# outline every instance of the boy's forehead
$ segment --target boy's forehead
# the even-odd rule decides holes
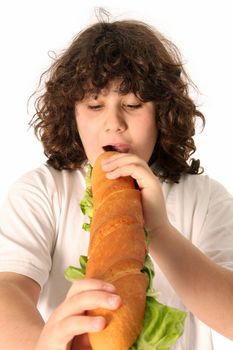
[[[106,94],[110,93],[111,92],[119,93],[120,91],[121,83],[123,83],[119,80],[115,80],[117,81],[113,81],[109,82],[109,84],[101,90],[101,94],[105,95]]]

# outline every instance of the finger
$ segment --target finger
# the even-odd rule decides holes
[[[62,344],[68,344],[75,336],[80,335],[85,333],[96,332],[103,330],[106,324],[106,321],[104,317],[100,316],[93,317],[89,316],[72,316],[62,320],[57,324],[55,326],[53,332],[53,338],[56,339],[56,343],[60,346]]]
[[[118,295],[102,291],[90,290],[92,291],[85,291],[78,293],[67,299],[58,307],[57,312],[58,312],[57,319],[60,319],[72,316],[73,315],[79,315],[84,314],[84,312],[88,310],[92,310],[98,308],[112,309],[113,310],[118,308],[121,304],[121,300]]]
[[[126,164],[137,163],[143,162],[140,158],[133,154],[127,153],[119,153],[109,158],[103,159],[101,163],[102,167],[102,169],[106,171],[115,169],[116,167],[120,167],[126,165]]]
[[[115,160],[129,155],[132,153],[121,153],[119,152],[110,157],[105,158],[101,160],[101,164],[106,164],[110,163]]]
[[[87,333],[84,333],[86,334],[82,334],[77,336],[76,335],[72,342],[73,349],[88,350],[92,350],[90,343],[89,338]]]
[[[70,289],[67,294],[67,297],[65,298],[69,298],[74,295],[81,292],[89,290],[101,290],[109,292],[116,292],[116,290],[115,286],[111,284],[101,280],[95,279],[91,279],[85,278],[85,279],[74,281]]]
[[[94,316],[96,317],[90,316],[82,315],[80,316],[73,316],[65,319],[60,322],[59,328],[66,330],[66,335],[69,339],[68,341],[72,339],[75,336],[80,335],[86,333],[93,333],[98,332],[104,329],[106,325],[106,321],[104,317],[100,316]]]
[[[118,167],[113,170],[106,172],[106,177],[111,180],[112,179],[118,179],[116,178],[130,176],[136,180],[140,189],[144,188],[148,180],[153,180],[154,178],[154,174],[152,177],[152,174],[149,168],[147,168],[142,164],[137,164],[133,163],[124,165]]]
[[[106,177],[109,179],[114,179],[119,177],[130,176],[134,178],[138,178],[138,170],[140,170],[139,166],[137,164],[133,164],[133,163],[131,164],[123,165],[110,169],[106,172]]]
[[[114,179],[121,176],[132,176],[136,180],[140,180],[140,178],[145,174],[141,174],[137,172],[140,171],[145,171],[150,172],[150,168],[146,162],[135,155],[129,154],[124,154],[121,156],[109,163],[105,164],[102,165],[102,170],[106,172],[106,177],[109,179]]]

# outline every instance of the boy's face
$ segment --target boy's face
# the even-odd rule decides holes
[[[157,132],[155,116],[155,104],[151,102],[142,103],[132,92],[126,95],[119,94],[119,81],[113,81],[97,95],[91,95],[76,103],[75,110],[76,122],[80,137],[88,159],[92,165],[100,154],[104,151],[106,146],[111,146],[120,152],[136,154],[138,156],[148,162],[153,151],[157,138]]]

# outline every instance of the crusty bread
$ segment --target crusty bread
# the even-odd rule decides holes
[[[134,180],[130,177],[119,178],[115,180],[111,180],[107,179],[105,174],[102,170],[101,164],[101,160],[106,157],[112,156],[116,152],[104,152],[97,160],[94,165],[92,173],[92,189],[94,208],[93,220],[92,220],[88,253],[89,258],[87,263],[86,272],[86,276],[105,280],[115,285],[118,294],[121,296],[122,304],[119,309],[112,311],[105,309],[99,309],[88,311],[88,315],[101,315],[105,317],[107,321],[107,325],[103,331],[96,333],[90,333],[89,338],[93,350],[128,350],[132,345],[139,334],[143,324],[146,296],[147,279],[146,275],[141,272],[145,258],[146,250],[143,225],[143,218],[140,193],[135,187]]]

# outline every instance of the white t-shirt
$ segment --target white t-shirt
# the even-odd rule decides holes
[[[0,271],[9,271],[19,273],[30,277],[39,283],[42,289],[39,305],[39,309],[45,320],[56,306],[63,300],[71,284],[64,277],[64,271],[70,265],[79,266],[79,255],[86,255],[89,241],[89,233],[82,229],[82,224],[88,220],[82,213],[79,206],[85,187],[85,169],[73,171],[58,171],[47,165],[43,165],[21,177],[11,188],[7,198],[0,211]],[[222,185],[206,176],[200,175],[184,175],[179,184],[162,183],[162,188],[170,221],[180,232],[214,261],[224,267],[233,269],[233,198]],[[211,330],[189,312],[185,324],[185,331],[182,337],[178,340],[173,348],[175,350],[212,350]],[[154,288],[160,292],[158,300],[165,304],[187,310],[163,274],[155,263],[156,275],[154,281]]]

